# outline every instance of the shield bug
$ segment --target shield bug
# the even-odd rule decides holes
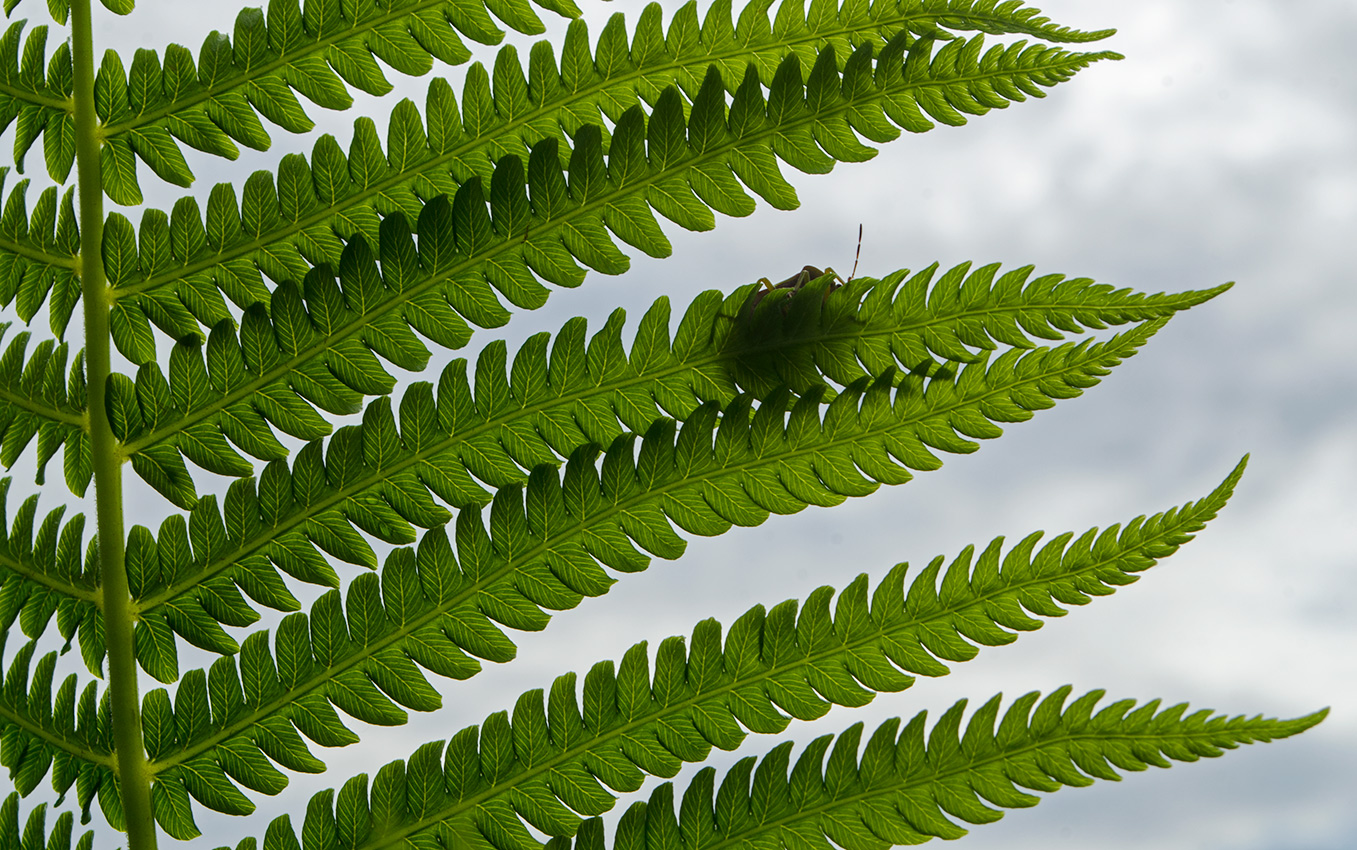
[[[828,298],[829,293],[841,287],[854,278],[860,257],[863,229],[860,223],[853,270],[846,281],[831,268],[822,269],[808,264],[791,276],[775,284],[767,278],[761,278],[758,282],[762,287],[753,293],[748,309],[751,313],[768,294],[776,290],[788,290],[794,295],[811,282],[827,275],[833,278],[825,293],[825,298]]]

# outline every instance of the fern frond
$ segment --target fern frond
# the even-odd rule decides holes
[[[378,96],[392,90],[381,65],[415,77],[430,72],[434,58],[455,66],[472,56],[458,34],[492,45],[504,35],[491,18],[492,12],[511,28],[530,34],[543,33],[544,26],[527,2],[450,2],[446,0],[362,0],[356,3],[308,2],[303,9],[296,0],[269,3],[269,15],[256,8],[242,10],[235,21],[234,38],[214,31],[205,39],[195,63],[192,51],[172,43],[162,57],[152,50],[139,50],[127,71],[116,54],[107,53],[95,82],[99,118],[103,124],[103,189],[116,204],[137,205],[143,200],[136,172],[138,160],[167,182],[186,187],[194,180],[180,144],[229,159],[238,157],[237,143],[264,151],[272,142],[261,118],[292,133],[308,132],[314,125],[296,94],[325,109],[347,109],[352,103],[350,87]],[[539,7],[571,18],[580,15],[572,0],[532,0]]]
[[[826,172],[835,159],[861,160],[874,154],[856,135],[882,142],[898,135],[897,125],[920,131],[932,126],[921,109],[953,124],[964,120],[959,111],[982,112],[1057,83],[1110,53],[1081,54],[1043,45],[1020,50],[995,47],[981,57],[979,40],[931,56],[931,39],[913,40],[903,31],[876,56],[873,43],[862,43],[839,72],[833,47],[823,48],[806,83],[797,54],[787,54],[764,99],[759,73],[749,66],[727,115],[726,82],[711,64],[691,110],[696,123],[688,127],[687,106],[676,88],[659,95],[650,119],[639,105],[621,112],[605,161],[603,133],[593,124],[580,127],[571,147],[559,138],[535,142],[538,126],[518,128],[512,107],[519,90],[506,81],[503,105],[490,96],[483,72],[468,82],[460,115],[450,87],[437,81],[431,89],[427,129],[413,104],[403,102],[393,113],[385,153],[372,122],[360,118],[348,157],[329,136],[318,142],[310,165],[301,155],[285,158],[276,178],[259,171],[246,182],[239,205],[233,188],[222,184],[209,199],[206,220],[190,198],[179,202],[172,217],[153,212],[141,223],[142,241],[156,248],[140,257],[131,224],[114,214],[105,233],[110,277],[127,323],[114,337],[121,353],[140,365],[154,359],[153,323],[175,339],[187,339],[230,318],[222,293],[244,310],[270,297],[261,272],[278,281],[301,281],[312,264],[328,263],[344,276],[344,242],[360,235],[373,247],[380,241],[378,213],[402,212],[421,235],[434,226],[448,234],[437,259],[421,257],[400,290],[377,291],[371,311],[394,314],[439,345],[458,347],[469,335],[465,324],[498,327],[509,317],[493,290],[521,308],[537,308],[546,298],[540,279],[572,287],[584,278],[579,263],[609,273],[621,273],[629,263],[609,233],[655,256],[670,250],[651,208],[686,228],[704,230],[714,227],[713,211],[745,216],[755,207],[740,180],[777,207],[796,206],[795,194],[779,172],[778,157],[803,170]],[[432,327],[428,316],[412,315],[411,304],[448,313],[448,305],[461,314]],[[455,196],[453,206],[426,209],[420,198]],[[510,61],[510,80],[524,80],[523,68]],[[360,336],[348,324],[339,333],[344,340]],[[541,115],[557,115],[563,107],[553,102]],[[340,340],[323,337],[318,343],[333,348]]]
[[[994,281],[997,265],[970,271],[969,263],[951,270],[932,287],[933,267],[916,275],[895,295],[907,272],[897,272],[880,285],[863,278],[830,299],[828,311],[814,310],[816,287],[808,287],[793,318],[740,320],[751,287],[739,291],[715,314],[716,293],[705,294],[685,323],[678,353],[669,349],[666,315],[648,315],[642,323],[643,346],[633,351],[630,370],[620,339],[620,324],[612,327],[612,341],[596,340],[598,364],[611,364],[609,379],[628,382],[612,401],[626,427],[642,433],[655,418],[655,401],[681,419],[700,401],[728,402],[735,391],[730,378],[761,394],[783,384],[799,391],[822,382],[819,372],[844,385],[896,366],[917,370],[935,357],[967,361],[997,342],[1030,347],[1032,338],[1059,339],[1061,331],[1163,317],[1214,296],[1222,289],[1150,297],[1080,279],[1045,276],[1029,282],[1030,268],[1017,269]],[[155,364],[143,367],[135,382],[117,378],[110,392],[121,415],[115,424],[142,478],[185,508],[196,502],[196,489],[184,460],[217,474],[248,476],[254,468],[231,444],[265,461],[279,461],[287,454],[272,427],[310,441],[327,435],[329,424],[296,395],[333,412],[348,412],[356,400],[325,393],[322,380],[342,370],[351,382],[366,380],[370,389],[395,386],[368,349],[352,344],[331,362],[330,371],[295,371],[262,393],[252,376],[303,358],[306,344],[345,310],[346,300],[325,275],[313,272],[305,282],[313,307],[308,314],[295,287],[283,285],[274,296],[271,334],[264,310],[247,312],[242,330],[247,346],[236,348],[233,333],[224,325],[208,340],[206,365],[197,345],[179,345],[171,353],[168,379]],[[527,468],[552,459],[533,429],[544,433],[558,457],[567,457],[580,443],[569,405],[579,400],[585,408],[584,436],[603,446],[618,434],[601,374],[574,374],[567,385],[546,366],[545,336],[515,359],[516,381],[532,384],[511,393],[520,399],[498,414],[534,416],[507,439],[517,464]],[[492,438],[483,438],[491,458],[461,462],[494,486],[521,478]],[[398,320],[368,322],[365,336],[383,351],[409,351],[414,338]],[[493,418],[488,410],[470,419],[444,411],[438,415],[443,432],[457,419],[461,440],[481,436]],[[564,364],[584,363],[582,328],[571,332],[560,355]],[[439,495],[456,506],[467,504],[464,484],[439,488]],[[466,380],[446,372],[440,386],[456,389]],[[534,405],[558,409],[519,411],[527,391]],[[577,399],[584,387],[599,399]]]
[[[1300,733],[1322,722],[1328,710],[1289,720],[1212,714],[1208,708],[1188,714],[1186,703],[1161,709],[1161,701],[1118,700],[1094,712],[1106,692],[1094,690],[1065,705],[1072,689],[1067,685],[1042,698],[1034,691],[1016,699],[1000,719],[1000,695],[976,709],[962,733],[965,699],[955,704],[926,732],[926,713],[918,714],[902,728],[899,718],[884,722],[861,749],[862,723],[855,724],[838,737],[822,736],[807,746],[793,766],[790,741],[773,749],[761,760],[743,759],[717,784],[714,768],[700,770],[683,794],[680,813],[675,814],[673,786],[666,784],[653,791],[648,803],[635,803],[619,821],[613,847],[688,848],[743,844],[778,849],[837,845],[854,850],[923,843],[934,837],[957,839],[968,833],[959,823],[984,824],[1000,820],[1004,808],[1030,808],[1042,799],[1024,790],[1047,792],[1121,778],[1118,771],[1138,771],[1219,756],[1242,745],[1273,741]],[[412,820],[409,804],[370,827],[368,847],[383,847]],[[443,833],[441,846],[488,848],[497,844],[494,832],[481,829]],[[601,825],[593,821],[573,845],[581,850],[601,850],[605,845]],[[373,805],[381,800],[374,782]]]
[[[412,543],[417,528],[444,524],[449,516],[429,495],[458,508],[479,507],[491,501],[481,481],[495,488],[525,484],[536,465],[554,465],[587,444],[607,445],[626,432],[645,433],[666,413],[685,420],[703,403],[730,404],[742,386],[755,386],[765,398],[769,374],[801,393],[824,385],[825,376],[846,385],[902,366],[924,375],[931,369],[930,352],[976,359],[961,337],[978,347],[996,338],[1031,346],[1029,331],[1059,336],[1051,321],[1068,329],[1163,317],[1214,295],[1217,290],[1148,296],[1054,275],[1028,281],[1030,269],[1016,269],[994,281],[995,268],[962,265],[931,283],[934,271],[894,273],[881,282],[861,278],[823,299],[815,285],[802,290],[785,317],[768,301],[763,312],[748,317],[749,287],[725,298],[711,290],[694,300],[670,342],[668,299],[662,299],[643,317],[629,357],[622,341],[622,316],[618,312],[586,346],[583,320],[569,322],[548,349],[548,335],[538,334],[515,355],[511,371],[504,346],[491,344],[477,361],[473,393],[462,361],[451,363],[441,376],[437,402],[428,384],[411,386],[400,403],[400,428],[388,403],[370,405],[362,425],[335,434],[326,459],[318,443],[305,448],[290,471],[280,459],[270,463],[259,480],[233,483],[221,510],[211,497],[194,506],[184,543],[183,520],[170,519],[160,533],[169,548],[153,575],[139,573],[132,595],[159,631],[179,633],[197,646],[233,653],[237,644],[211,621],[242,627],[258,619],[235,586],[263,605],[290,612],[298,607],[274,568],[303,581],[337,588],[338,578],[317,548],[362,567],[376,568],[378,559],[356,528],[394,545]],[[158,620],[164,610],[194,611],[194,616]],[[188,397],[175,378],[172,359],[171,396]],[[201,400],[178,411],[203,410]],[[185,454],[203,463],[194,445]]]
[[[378,96],[391,90],[378,61],[407,75],[427,74],[434,58],[454,66],[471,57],[457,33],[486,44],[497,44],[503,34],[487,14],[487,7],[513,29],[534,35],[545,29],[527,3],[450,3],[445,0],[417,0],[383,7],[368,1],[356,10],[338,3],[308,4],[303,11],[294,0],[270,4],[268,19],[260,9],[243,10],[236,22],[233,40],[214,31],[201,48],[196,66],[191,52],[176,44],[165,49],[163,62],[154,51],[141,50],[126,73],[117,57],[106,59],[96,82],[102,95],[99,116],[106,126],[105,161],[117,167],[105,169],[105,190],[116,203],[139,204],[141,196],[135,172],[138,159],[171,184],[188,185],[194,178],[184,159],[181,144],[234,160],[237,143],[264,150],[271,142],[260,118],[291,132],[305,132],[314,126],[296,94],[326,109],[347,109],[352,103],[349,86]],[[848,9],[858,27],[905,16],[915,28],[927,32],[934,27],[1030,35],[1056,42],[1093,41],[1111,32],[1084,33],[1057,26],[1021,5],[972,2],[942,4],[888,1]],[[699,44],[696,10],[684,9],[680,30],[689,53],[719,60],[736,45],[746,58],[771,34],[765,8],[740,17],[740,27],[732,26],[728,1],[708,15]],[[782,3],[775,24],[778,36],[799,36],[808,26],[800,1]],[[658,27],[659,7],[652,4],[641,16],[652,20],[632,50],[644,56],[666,52]],[[838,23],[838,5],[822,3],[812,9],[811,26],[828,27]],[[608,65],[626,66],[626,35],[606,42]],[[580,13],[570,0],[534,0],[539,6],[569,17]],[[567,51],[582,47],[567,38]]]
[[[46,803],[36,806],[21,826],[18,792],[9,795],[0,807],[0,850],[72,850],[72,838],[74,834],[74,817],[68,812],[59,813],[49,832],[47,821],[48,807]],[[92,850],[94,835],[93,830],[86,830],[77,840],[73,850]]]
[[[937,25],[948,29],[975,30],[992,34],[1024,34],[1058,43],[1085,43],[1102,40],[1116,33],[1114,29],[1084,31],[1054,24],[1037,9],[1025,6],[1018,0],[929,0],[923,5],[941,16]]]
[[[643,571],[649,562],[631,543],[672,559],[684,548],[669,520],[696,534],[718,534],[732,523],[721,514],[735,512],[742,525],[761,523],[775,489],[779,512],[799,510],[815,497],[805,492],[809,473],[822,475],[820,502],[844,499],[833,484],[858,472],[844,450],[851,444],[886,454],[885,444],[923,466],[924,442],[902,449],[921,420],[932,444],[945,431],[952,434],[951,450],[964,450],[943,418],[969,406],[946,402],[947,388],[918,393],[913,402],[941,401],[941,409],[909,411],[912,401],[898,398],[895,412],[909,425],[889,428],[888,385],[877,385],[862,403],[861,431],[847,421],[859,409],[856,394],[845,392],[826,415],[824,434],[813,405],[800,405],[783,432],[782,414],[766,406],[752,425],[735,412],[727,416],[712,444],[713,417],[690,419],[676,443],[671,429],[653,429],[634,460],[629,439],[615,441],[598,472],[589,453],[577,453],[561,481],[551,468],[538,468],[524,493],[504,489],[492,504],[488,531],[477,512],[463,511],[457,523],[457,557],[441,528],[426,534],[418,549],[397,549],[380,574],[365,574],[351,582],[345,606],[336,590],[324,595],[307,615],[291,614],[280,625],[273,654],[263,631],[247,638],[239,657],[217,660],[210,675],[237,708],[209,714],[230,718],[181,741],[150,768],[157,774],[213,759],[219,747],[257,747],[279,763],[320,768],[296,734],[285,747],[276,735],[289,724],[323,747],[356,741],[334,709],[381,726],[405,722],[405,709],[434,710],[442,701],[419,669],[464,679],[480,670],[473,657],[509,661],[516,649],[501,627],[535,631],[546,627],[550,610],[564,610],[606,591],[612,580],[599,563],[621,572]],[[1008,592],[1034,608],[1042,586],[1070,603],[1061,581],[1088,588],[1128,583],[1122,572],[1146,568],[1153,560],[1126,555],[1123,549],[1169,554],[1220,508],[1241,469],[1207,501],[1117,534],[1105,534],[1091,551],[1092,532],[1068,550],[1068,575],[1061,572],[1069,534],[1030,558],[1037,536],[1024,541],[1004,566],[1016,588],[988,575],[997,564],[998,543],[981,556],[976,593],[958,592],[970,574],[969,551],[949,571],[941,599],[913,589],[906,604],[899,568],[876,595],[883,628],[847,638],[881,645],[837,645],[801,667],[802,656],[778,654],[790,640],[795,606],[782,606],[772,621],[783,641],[754,640],[765,627],[761,608],[737,626],[736,653],[767,645],[769,669],[795,661],[781,680],[753,662],[725,665],[738,678],[717,698],[739,721],[762,732],[784,724],[773,703],[796,716],[816,716],[829,706],[818,698],[800,701],[812,686],[830,700],[858,705],[871,695],[833,671],[848,671],[876,689],[903,688],[910,679],[883,661],[934,676],[947,671],[928,653],[969,659],[975,648],[949,630],[957,628],[973,640],[998,644],[1012,637],[992,620],[1013,628],[1034,628],[1031,618],[1013,616],[998,600]],[[1029,353],[1025,358],[1061,360],[1064,368],[1038,371],[1031,362],[1016,369],[1032,375],[1018,383],[1054,395],[1077,391],[1089,376],[1130,352],[1121,340],[1080,366],[1071,364],[1095,346]],[[807,638],[829,630],[827,590],[808,607]],[[221,761],[218,768],[255,791],[279,786],[272,773],[258,779]],[[877,480],[901,480],[909,474],[890,460],[863,464]],[[860,581],[839,610],[860,621],[867,585]],[[724,733],[733,727],[731,717],[714,717],[714,703],[699,724]],[[179,694],[201,692],[205,673],[196,670],[181,682]],[[955,382],[934,381],[955,391],[982,379],[971,370]],[[1000,376],[983,396],[1016,395]],[[208,807],[237,804],[185,789]],[[266,720],[276,725],[263,741],[255,724]],[[934,564],[920,581],[932,586],[940,564]],[[847,470],[824,463],[834,456]],[[704,636],[719,645],[719,631]]]
[[[1229,289],[1232,284],[1182,293],[1149,295],[1056,274],[1032,278],[1033,266],[1024,266],[1000,274],[999,263],[976,267],[967,261],[939,275],[937,263],[913,274],[900,269],[879,281],[863,276],[831,289],[832,275],[805,284],[794,294],[782,289],[762,294],[755,283],[742,287],[728,303],[745,305],[729,326],[720,346],[726,367],[739,387],[761,398],[783,387],[799,393],[829,381],[845,386],[863,378],[876,378],[892,367],[924,373],[946,362],[968,363],[1000,347],[1032,348],[1035,340],[1062,340],[1065,334],[1162,318],[1204,302]],[[752,297],[758,309],[749,309]]]
[[[429,89],[427,128],[412,103],[402,102],[392,117],[385,154],[371,120],[359,119],[348,159],[330,136],[317,143],[310,165],[301,155],[288,155],[275,177],[259,171],[248,182],[238,205],[233,188],[223,183],[209,200],[206,221],[193,198],[181,199],[172,218],[151,210],[143,220],[139,264],[118,257],[137,253],[136,238],[111,241],[109,278],[135,277],[134,305],[142,315],[124,319],[149,336],[151,323],[180,340],[229,317],[221,292],[243,308],[268,297],[260,272],[278,281],[302,279],[311,262],[339,263],[342,241],[360,233],[375,244],[379,217],[399,209],[414,221],[424,198],[451,193],[474,175],[489,182],[495,160],[552,136],[567,144],[582,126],[620,119],[626,108],[657,99],[664,86],[676,82],[694,97],[709,67],[721,68],[732,86],[751,60],[770,85],[777,65],[790,54],[811,65],[826,45],[848,55],[857,45],[885,45],[893,35],[908,41],[910,28],[937,33],[943,11],[951,29],[1034,35],[1053,41],[1092,41],[1111,32],[1085,33],[1050,27],[1028,9],[986,10],[983,3],[941,10],[930,3],[890,1],[864,11],[845,8],[837,17],[824,7],[801,19],[789,2],[772,30],[763,14],[744,15],[733,25],[728,3],[714,5],[701,26],[691,6],[679,11],[665,36],[660,29],[658,6],[641,14],[630,51],[620,15],[605,26],[593,57],[582,21],[570,27],[561,69],[547,43],[536,47],[526,75],[512,47],[505,47],[495,65],[493,95],[487,71],[475,64],[463,92],[464,114],[459,115],[452,89],[439,79]],[[63,329],[80,291],[72,270],[79,233],[63,205],[57,250],[32,237],[0,238],[0,255],[14,254],[16,287],[28,259],[42,268],[33,281],[53,280],[52,327]],[[1026,73],[970,74],[959,68],[938,77],[944,97],[965,98],[963,112],[977,102],[999,107],[1060,81],[1069,71],[1052,72],[1037,61]],[[161,151],[160,168],[165,169],[175,143],[154,126],[155,140],[112,144],[105,173],[111,181],[136,181],[133,155]],[[152,51],[141,51],[133,67],[133,84],[115,84],[115,65],[100,70],[105,87],[143,107],[158,67]],[[686,227],[710,227],[711,215],[685,199],[658,189],[650,204]],[[852,108],[848,122],[858,132],[878,143],[895,137],[899,131],[873,109]],[[903,101],[887,109],[912,116],[904,125],[917,132],[932,124]],[[125,331],[118,336],[123,353],[140,363],[150,360]],[[47,295],[47,288],[30,291],[21,306],[26,321]],[[852,134],[837,119],[816,132],[833,131],[842,149]],[[579,273],[565,268],[552,272],[533,266],[537,274],[559,283]],[[646,227],[650,253],[663,249],[663,235]],[[187,133],[188,120],[168,112],[163,118]],[[200,115],[203,132],[221,130]],[[23,207],[23,186],[9,202]],[[929,94],[925,110],[943,101]],[[177,62],[193,63],[186,50]],[[997,87],[1001,98],[983,93]]]
[[[621,271],[627,263],[606,230],[661,234],[641,193],[664,209],[678,186],[697,205],[690,188],[720,209],[734,197],[753,203],[735,181],[735,172],[756,187],[785,186],[772,155],[773,136],[795,125],[808,132],[829,118],[816,116],[743,139],[744,121],[767,110],[755,75],[750,74],[731,108],[739,134],[727,127],[725,99],[720,76],[713,71],[693,107],[689,141],[684,139],[683,107],[676,89],[665,90],[647,131],[640,109],[629,110],[616,128],[610,160],[605,167],[597,130],[584,129],[571,156],[568,184],[552,139],[535,146],[526,173],[518,156],[505,156],[491,180],[489,210],[478,179],[465,183],[450,204],[439,196],[421,209],[417,225],[418,248],[402,218],[392,215],[380,225],[376,253],[357,237],[340,254],[338,286],[324,269],[308,273],[302,286],[280,286],[272,297],[287,300],[267,311],[258,300],[270,297],[261,279],[244,288],[243,278],[231,278],[246,312],[237,342],[223,303],[214,309],[216,348],[239,365],[220,400],[209,400],[200,417],[259,399],[275,408],[275,424],[303,440],[324,436],[329,427],[313,406],[338,413],[354,411],[363,396],[388,393],[394,382],[382,361],[417,371],[431,355],[415,332],[447,348],[461,347],[471,336],[467,322],[483,327],[501,326],[510,317],[491,285],[517,306],[534,309],[547,295],[530,268],[560,283],[577,283],[583,273],[571,257],[578,256],[599,269]],[[154,369],[155,345],[144,299],[118,302],[111,318],[114,341],[130,359]],[[137,472],[180,505],[193,503],[192,483],[171,450],[143,457]],[[113,215],[105,232],[106,257],[123,257],[109,267],[114,285],[130,285],[140,275],[131,224]],[[179,301],[161,297],[156,319],[184,340],[198,333],[191,314]],[[805,101],[806,92],[793,56],[774,84],[771,103]],[[838,92],[839,82],[831,52],[809,89]],[[1087,56],[1068,57],[1071,69],[1095,60]],[[146,440],[120,435],[137,451]],[[266,460],[279,450],[265,441]],[[218,222],[232,233],[242,225]],[[197,304],[209,296],[195,289]],[[864,75],[871,61],[856,64]],[[160,259],[172,265],[168,251]]]
[[[12,526],[6,529],[6,502],[12,479],[0,479],[0,626],[8,631],[17,618],[25,635],[34,640],[43,634],[55,613],[59,632],[68,643],[80,631],[82,651],[92,670],[97,672],[102,653],[97,636],[97,565],[84,562],[84,515],[78,514],[63,524],[65,506],[50,511],[39,523],[37,494],[27,498],[16,512]],[[97,557],[91,545],[89,560]]]
[[[69,349],[66,343],[44,340],[29,354],[27,349],[31,334],[24,332],[17,335],[0,356],[0,464],[10,468],[26,447],[37,437],[37,483],[43,485],[45,466],[64,445],[66,481],[74,493],[83,496],[91,475],[85,415],[86,392],[82,352],[67,369]],[[0,342],[8,330],[9,323],[0,324]]]
[[[59,196],[57,187],[48,187],[41,193],[30,217],[26,207],[29,181],[24,179],[4,198],[4,209],[0,217],[0,307],[14,303],[16,313],[28,324],[44,304],[48,303],[49,324],[54,334],[62,339],[80,294],[80,282],[77,274],[79,243],[72,188]],[[0,194],[9,169],[0,168]]]
[[[705,760],[713,747],[733,751],[748,734],[783,732],[791,717],[806,720],[822,717],[831,704],[861,706],[878,692],[905,690],[917,675],[940,676],[948,671],[940,660],[969,660],[978,644],[999,646],[1042,624],[1029,613],[1048,617],[1064,613],[1057,603],[1086,604],[1092,595],[1110,594],[1191,539],[1223,506],[1242,472],[1242,464],[1205,499],[1121,526],[1057,536],[1037,551],[1038,532],[1001,555],[1002,538],[994,541],[976,559],[970,546],[951,562],[939,586],[943,558],[937,558],[904,590],[907,565],[897,565],[870,595],[865,575],[854,581],[831,607],[832,589],[819,588],[801,609],[791,600],[766,611],[760,605],[736,621],[722,643],[721,626],[711,619],[698,624],[687,647],[682,638],[669,638],[658,646],[652,675],[645,643],[632,646],[615,669],[611,661],[595,665],[585,678],[581,700],[574,673],[558,677],[545,700],[541,689],[524,693],[510,714],[502,711],[450,738],[422,749],[404,765],[398,762],[379,771],[371,792],[380,799],[382,782],[405,772],[411,787],[446,789],[413,806],[396,826],[401,836],[487,832],[520,816],[549,835],[572,835],[581,818],[610,810],[616,793],[639,789],[645,775],[672,777],[682,764]],[[310,816],[325,817],[332,802],[323,795],[314,800]],[[375,834],[366,841],[358,835],[354,847],[377,847],[393,836]],[[341,813],[359,789],[352,781],[340,794]]]
[[[50,176],[58,183],[65,183],[75,156],[75,131],[71,101],[74,77],[70,45],[62,38],[48,59],[46,50],[48,29],[45,25],[34,27],[25,40],[22,35],[27,22],[21,20],[11,24],[0,38],[0,132],[15,123],[14,160],[17,170],[22,174],[27,153],[41,134],[44,140],[44,154]]]
[[[5,767],[17,793],[24,797],[33,792],[50,772],[52,788],[62,797],[78,782],[77,795],[85,811],[103,783],[112,783],[115,762],[106,704],[101,706],[98,686],[92,681],[80,689],[77,674],[70,674],[53,690],[58,653],[49,651],[34,662],[37,641],[29,641],[18,649],[8,664],[0,694],[0,764]],[[0,655],[4,652],[5,636],[0,636]]]

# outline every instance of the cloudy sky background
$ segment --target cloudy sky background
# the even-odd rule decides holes
[[[1357,845],[1357,481],[1357,303],[1349,256],[1357,227],[1357,7],[1328,0],[1142,0],[1136,4],[1052,0],[1042,10],[1065,26],[1120,30],[1105,46],[1127,55],[1125,62],[1098,64],[1041,100],[888,144],[872,163],[839,166],[829,178],[789,174],[801,195],[801,210],[719,220],[715,233],[690,234],[669,226],[675,256],[663,262],[637,258],[623,277],[592,276],[580,290],[554,292],[546,309],[518,316],[504,334],[513,343],[581,314],[596,326],[619,304],[635,319],[660,294],[681,306],[700,290],[786,276],[807,263],[850,269],[859,223],[864,223],[860,274],[879,276],[900,267],[999,261],[1156,292],[1238,283],[1230,293],[1175,319],[1140,353],[1082,399],[1063,403],[969,457],[949,457],[943,470],[829,511],[813,509],[714,540],[692,540],[685,558],[625,579],[607,596],[560,615],[546,634],[516,635],[520,660],[446,690],[446,707],[402,729],[365,732],[364,744],[325,754],[333,769],[324,779],[299,778],[249,822],[201,813],[202,849],[263,831],[268,816],[303,810],[308,795],[510,706],[518,694],[644,641],[685,633],[707,615],[728,623],[749,607],[844,584],[863,571],[876,581],[898,560],[919,564],[999,534],[1078,531],[1165,509],[1208,493],[1246,452],[1253,460],[1233,502],[1197,541],[1129,587],[932,682],[789,730],[797,740],[953,703],[1073,684],[1077,692],[1104,687],[1111,697],[1161,698],[1226,712],[1291,717],[1330,704],[1331,718],[1302,737],[1053,796],[965,839],[970,848],[1329,850]],[[142,0],[132,19],[99,18],[99,38],[123,50],[178,41],[196,48],[208,30],[231,28],[231,4]],[[290,150],[311,148],[277,131],[274,151],[229,164],[195,157],[199,197],[216,181],[236,180]],[[308,110],[346,146],[355,111],[336,116]],[[598,23],[619,9],[633,18],[640,4],[580,1]],[[392,74],[401,92],[421,103],[427,83]],[[393,100],[357,104],[382,126]],[[764,738],[714,763],[765,751],[774,741]],[[166,207],[175,195],[158,189],[149,199]],[[128,521],[159,522],[149,510]]]

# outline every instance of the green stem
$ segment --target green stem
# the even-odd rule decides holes
[[[89,430],[96,497],[102,607],[109,669],[108,674],[116,764],[130,850],[156,850],[156,832],[151,808],[150,780],[141,726],[131,599],[126,573],[121,474],[125,454],[112,433],[105,403],[105,390],[111,367],[109,315],[112,301],[102,265],[103,198],[100,159],[100,132],[94,106],[94,57],[90,0],[77,0],[71,3],[76,145],[79,190],[81,245],[80,267],[85,324]]]

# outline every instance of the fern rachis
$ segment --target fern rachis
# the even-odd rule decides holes
[[[257,795],[281,794],[291,772],[325,772],[314,748],[358,743],[361,723],[397,725],[443,704],[429,673],[461,680],[516,654],[508,630],[537,630],[651,561],[681,557],[688,535],[710,536],[900,483],[1095,385],[1174,316],[1229,288],[1152,295],[999,265],[809,281],[764,294],[754,285],[700,294],[676,321],[663,297],[628,331],[620,310],[591,335],[581,319],[510,350],[495,341],[422,383],[392,373],[426,371],[435,348],[454,350],[593,271],[624,273],[628,246],[660,258],[672,251],[655,213],[694,231],[767,203],[797,206],[780,163],[811,174],[872,157],[875,145],[1022,101],[1117,53],[1067,50],[1112,34],[1060,28],[1014,0],[856,0],[683,6],[666,22],[659,6],[609,20],[594,43],[576,19],[559,47],[499,48],[489,69],[473,63],[459,88],[435,78],[422,111],[408,100],[393,108],[383,146],[375,121],[359,117],[346,150],[330,135],[267,170],[132,220],[103,204],[142,205],[139,164],[173,185],[193,183],[181,144],[225,159],[272,143],[265,121],[293,134],[314,126],[297,95],[324,109],[348,109],[351,88],[386,94],[385,66],[414,76],[473,58],[466,41],[495,45],[500,23],[529,34],[543,27],[527,0],[281,0],[240,14],[232,35],[210,34],[197,56],[179,46],[96,62],[89,0],[49,0],[50,26],[12,25],[0,41],[0,122],[16,126],[16,171],[40,138],[48,179],[29,211],[29,179],[9,189],[0,218],[0,299],[27,326],[45,310],[53,339],[16,331],[0,357],[0,460],[10,466],[33,446],[39,480],[55,455],[75,496],[94,483],[92,519],[27,498],[0,527],[0,615],[10,652],[0,693],[0,757],[16,788],[0,809],[0,846],[68,848],[75,828],[64,797],[127,835],[133,850],[197,836],[196,809],[250,815]],[[607,845],[601,819],[623,794],[746,741],[913,684],[1125,585],[1190,539],[1225,505],[1244,464],[1203,500],[1119,526],[935,559],[906,586],[906,567],[745,614],[725,632],[711,619],[651,650],[641,643],[415,753],[315,796],[297,817],[249,826],[265,848],[528,847],[541,842]],[[882,846],[955,836],[1047,791],[1301,732],[1323,719],[1233,719],[1086,696],[1060,691],[977,708],[962,733],[960,703],[924,734],[924,717],[814,740],[792,764],[789,742],[736,764],[719,783],[707,767],[681,793],[665,783],[618,818],[612,843]],[[179,509],[153,531],[124,516],[124,465]],[[45,803],[21,819],[21,801],[48,778],[59,797],[49,829]],[[181,669],[186,645],[218,657],[206,667]],[[570,0],[533,0],[541,9],[577,18]],[[75,305],[81,304],[83,342],[66,339]],[[70,648],[86,669],[57,674]],[[332,418],[362,411],[361,422],[336,428]],[[132,0],[103,0],[124,15]]]

